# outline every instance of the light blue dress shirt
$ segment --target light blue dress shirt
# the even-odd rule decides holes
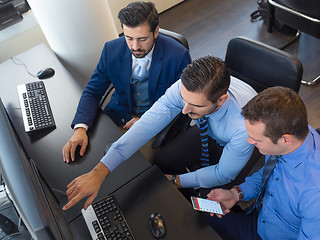
[[[320,239],[320,136],[315,130],[309,127],[310,132],[301,146],[293,152],[281,156],[268,180],[266,187],[266,192],[264,196],[263,205],[258,218],[258,233],[262,239]],[[263,168],[246,179],[244,183],[239,186],[244,194],[243,200],[247,201],[258,196],[260,188]]]
[[[248,136],[246,131],[243,117],[241,115],[241,107],[249,101],[257,93],[249,85],[237,79],[232,77],[230,86],[228,92],[228,99],[218,111],[208,115],[210,125],[209,136],[216,140],[220,145],[225,146],[222,155],[218,164],[211,166],[189,173],[180,176],[180,180],[183,187],[210,187],[224,184],[234,179],[245,165],[250,157],[252,153],[254,146],[246,142]],[[157,134],[175,118],[180,113],[184,106],[180,93],[181,85],[181,79],[170,87],[166,92],[128,131],[113,144],[101,161],[112,171],[123,161],[127,159],[148,141]]]

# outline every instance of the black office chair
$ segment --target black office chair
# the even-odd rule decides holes
[[[302,65],[299,59],[292,55],[283,51],[263,43],[244,37],[237,37],[230,40],[228,44],[225,59],[225,61],[231,75],[247,83],[251,86],[258,92],[259,92],[269,87],[276,86],[283,86],[291,88],[298,93],[300,88],[300,80],[302,79],[303,69]]]
[[[270,30],[272,30],[272,19],[276,19],[280,22],[298,30],[297,34],[295,39],[298,39],[300,35],[300,31],[317,38],[320,38],[320,0],[303,0],[305,1],[297,0],[267,0],[271,8],[271,14],[268,20],[268,25]],[[302,80],[302,84],[309,85],[313,85],[320,80],[320,75],[311,81],[306,81]],[[292,43],[291,40],[285,47]]]
[[[181,113],[178,116],[168,124],[167,127],[162,130],[156,137],[153,143],[152,142],[152,147],[153,149],[157,149],[163,146],[180,133],[186,130],[191,120],[188,116]],[[164,29],[160,28],[159,33],[168,37],[170,37],[174,39],[180,43],[187,49],[189,50],[189,45],[187,40],[183,35]]]
[[[231,75],[245,82],[254,88],[258,92],[260,92],[268,87],[279,86],[289,87],[298,93],[300,88],[303,70],[301,62],[294,56],[283,51],[260,42],[244,37],[237,37],[230,40],[228,44],[225,59],[225,61]],[[256,148],[247,164],[232,182],[224,186],[226,188],[242,183],[257,163],[262,156]]]

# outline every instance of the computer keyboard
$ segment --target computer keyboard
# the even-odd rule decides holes
[[[93,240],[110,240],[108,239],[117,240],[133,240],[134,238],[132,233],[126,221],[114,196],[110,195],[103,199],[90,205],[86,210],[82,209],[82,214],[85,220]]]
[[[48,98],[43,81],[34,82],[23,84],[17,86],[18,93],[23,119],[25,131],[28,133],[38,130],[48,128],[54,127],[55,124]]]

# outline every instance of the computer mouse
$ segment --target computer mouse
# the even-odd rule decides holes
[[[149,221],[151,230],[154,237],[159,239],[160,238],[164,237],[166,233],[166,231],[163,219],[159,213],[151,213]]]
[[[55,74],[55,70],[52,68],[45,68],[41,70],[37,73],[37,77],[40,79],[46,79],[51,77]]]

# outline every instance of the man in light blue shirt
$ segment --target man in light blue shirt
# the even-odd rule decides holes
[[[113,143],[109,150],[98,165],[90,172],[77,178],[68,185],[67,193],[69,201],[67,205],[62,209],[66,210],[72,206],[82,198],[88,196],[87,200],[84,207],[86,209],[91,203],[96,196],[102,183],[106,176],[116,168],[119,164],[127,159],[149,140],[158,133],[165,127],[181,112],[188,115],[197,122],[200,117],[208,116],[212,127],[209,134],[212,138],[216,139],[222,144],[226,145],[219,164],[202,169],[196,172],[183,175],[179,181],[183,187],[195,186],[206,187],[220,185],[229,182],[234,179],[247,162],[251,155],[254,147],[246,142],[247,136],[245,129],[244,120],[241,114],[241,108],[247,101],[253,97],[256,93],[250,86],[236,79],[232,79],[230,85],[230,77],[226,66],[222,60],[208,56],[193,61],[183,72],[180,80],[173,84],[159,100],[117,141]]]
[[[320,136],[307,122],[307,114],[306,109],[298,94],[288,88],[280,87],[273,87],[265,90],[252,99],[242,110],[248,134],[248,142],[255,145],[268,160],[270,155],[279,157],[268,177],[265,170],[269,164],[267,159],[265,167],[246,179],[244,183],[229,190],[217,189],[211,191],[208,195],[209,199],[221,202],[227,215],[219,218],[215,217],[208,217],[209,221],[216,231],[225,239],[295,239],[319,239],[320,233]],[[265,191],[261,193],[264,198],[260,212],[260,204],[251,214],[239,213],[229,213],[232,206],[238,201],[242,199],[246,201],[257,197],[261,189],[263,178],[266,178]]]

